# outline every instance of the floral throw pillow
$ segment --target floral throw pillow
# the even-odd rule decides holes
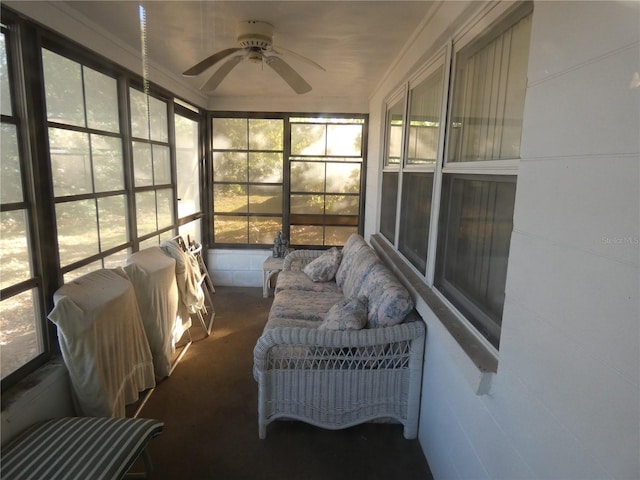
[[[360,330],[367,324],[367,297],[358,297],[358,298],[344,299],[332,306],[325,316],[318,328],[321,330]]]
[[[313,282],[327,282],[333,280],[340,264],[342,257],[341,252],[335,247],[333,247],[327,251],[304,267],[303,271]]]

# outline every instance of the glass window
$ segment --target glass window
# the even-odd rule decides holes
[[[183,218],[189,215],[197,213],[201,211],[200,202],[200,165],[199,142],[199,127],[198,122],[177,114],[174,116],[175,126],[176,160],[177,185],[178,209],[178,218]],[[197,238],[191,235],[192,240]]]
[[[426,273],[426,266],[432,198],[433,184],[433,173],[406,172],[403,177],[401,208],[398,249],[422,274]]]
[[[357,233],[360,219],[360,193],[362,178],[364,119],[354,118],[290,118],[291,144],[291,153],[289,157],[290,179],[290,244],[295,245],[341,245],[351,233]]]
[[[33,362],[47,352],[46,321],[41,308],[43,297],[40,272],[36,271],[34,260],[35,247],[31,235],[32,202],[25,202],[29,196],[28,172],[23,166],[28,160],[20,145],[23,130],[24,120],[14,108],[12,66],[9,47],[13,38],[3,24],[0,39],[0,102],[2,117],[0,128],[0,230],[0,372],[4,388],[5,379],[21,368]]]
[[[425,76],[409,86],[408,119],[406,128],[407,144],[405,159],[403,163],[399,230],[398,235],[398,249],[421,273],[426,274],[435,163],[439,155],[440,135],[440,117],[442,113],[443,85],[443,74],[444,68],[439,60],[439,66],[430,67]]]
[[[505,30],[503,24],[499,25],[499,34],[493,31],[464,48],[456,54],[455,82],[450,130],[448,162],[465,162],[489,160],[519,159],[524,103],[527,80],[527,71],[530,33],[531,27],[531,14],[518,20]]]
[[[515,197],[517,166],[495,171],[495,161],[518,160],[520,155],[520,141],[526,86],[530,28],[531,24],[531,6],[526,4],[513,12],[494,28],[456,53],[456,65],[452,103],[452,121],[450,129],[448,163],[444,168],[441,209],[442,226],[438,236],[437,265],[435,279],[436,286],[495,347],[499,347],[502,313]],[[487,170],[485,161],[494,161],[492,171]],[[473,170],[467,170],[463,162],[473,162]]]
[[[439,263],[438,286],[445,294],[489,340],[496,348],[499,342],[510,241],[513,224],[513,210],[515,198],[516,178],[512,176],[473,176],[451,175],[446,177],[443,195],[447,208],[444,212],[444,227],[440,233],[442,246]]]
[[[214,241],[219,244],[271,244],[278,231],[283,230],[283,169],[284,121],[280,118],[212,118],[213,140],[213,223]]]
[[[398,187],[399,172],[383,172],[382,177],[382,181],[380,219],[380,233],[386,237],[391,243],[395,242],[396,219],[397,209]]]
[[[42,54],[45,85],[50,159],[55,200],[56,227],[60,262],[65,279],[71,270],[86,271],[88,265],[96,264],[95,256],[99,256],[98,265],[103,265],[104,259],[118,249],[127,251],[129,239],[124,176],[124,163],[122,141],[119,124],[117,84],[116,79],[44,48]],[[68,278],[78,275],[77,271]]]
[[[430,77],[411,90],[410,94],[409,117],[409,128],[406,165],[414,165],[435,164],[438,151],[439,129],[442,104],[442,95],[443,67],[439,67]]]
[[[174,218],[174,191],[172,180],[171,152],[168,137],[168,103],[165,101],[131,87],[129,93],[132,135],[135,139],[132,143],[135,197],[136,226],[140,249],[149,244],[157,245],[160,241],[160,234],[169,231],[168,235],[173,237]]]

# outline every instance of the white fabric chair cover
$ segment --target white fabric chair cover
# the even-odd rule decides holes
[[[197,259],[191,254],[184,251],[177,241],[173,240],[162,242],[161,248],[176,261],[176,268],[175,273],[178,286],[180,302],[178,311],[183,323],[183,329],[185,330],[191,327],[191,321],[190,314],[198,312],[203,308],[205,299],[204,293],[201,286],[202,276]]]
[[[175,350],[174,331],[178,310],[178,288],[176,282],[175,269],[176,263],[174,259],[165,254],[163,250],[156,246],[144,249],[131,255],[127,260],[127,264],[124,268],[135,289],[142,320],[153,358],[155,373],[158,378],[164,378],[170,374],[172,356]]]
[[[102,416],[125,417],[125,405],[136,402],[139,392],[155,387],[155,382],[151,352],[144,331],[134,289],[125,272],[120,268],[96,270],[62,286],[54,295],[54,308],[47,317],[58,326],[58,338],[63,358],[69,371],[77,411],[80,416]]]

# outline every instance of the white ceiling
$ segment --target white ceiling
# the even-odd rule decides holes
[[[307,57],[325,68],[324,72],[291,56],[282,56],[314,89],[303,96],[325,97],[368,97],[422,22],[433,2],[413,1],[141,1],[146,13],[147,58],[150,63],[182,78],[193,88],[199,88],[213,73],[220,63],[196,77],[181,77],[182,72],[206,57],[220,50],[237,46],[236,25],[241,20],[259,20],[271,23],[275,28],[274,43]],[[131,48],[141,50],[141,32],[138,1],[67,1],[65,5],[109,32]],[[288,85],[268,67],[244,61],[237,66],[210,96],[214,97],[243,96],[297,96]]]

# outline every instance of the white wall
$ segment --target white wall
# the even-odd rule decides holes
[[[555,2],[535,2],[523,138],[498,369],[488,395],[476,396],[460,369],[443,327],[428,330],[419,439],[436,478],[640,479],[640,314],[639,310],[640,242],[640,87],[629,86],[640,70],[639,18],[640,2]],[[390,78],[371,101],[371,151],[370,166],[379,161],[382,101],[397,82]],[[377,179],[368,179],[368,208],[376,208]],[[377,211],[368,211],[366,232],[376,230]],[[420,37],[412,49],[426,51],[433,41]],[[394,78],[401,79],[410,69],[400,69]],[[442,6],[453,14],[458,4]],[[424,31],[442,28],[435,24]]]
[[[207,262],[207,267],[215,286],[260,287],[263,285],[263,263],[273,253],[269,250],[252,250],[210,249],[208,252]]]

